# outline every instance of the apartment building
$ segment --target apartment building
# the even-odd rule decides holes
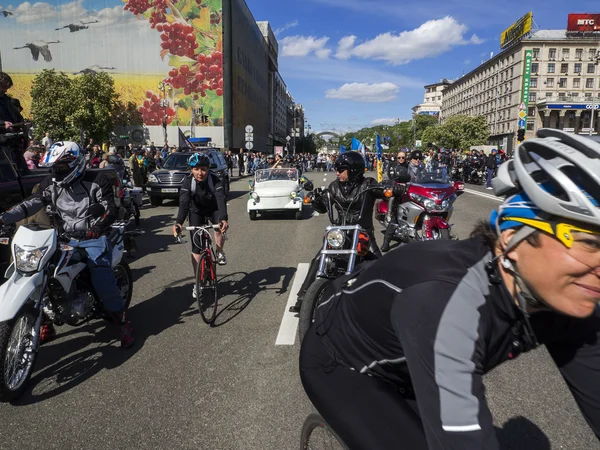
[[[424,114],[433,115],[439,117],[442,105],[444,89],[452,83],[446,79],[441,79],[440,82],[424,86],[424,98],[423,103],[417,105],[412,108],[413,113],[418,114]]]
[[[490,143],[510,151],[515,147],[520,107],[527,103],[527,111],[526,138],[533,137],[537,128],[550,127],[580,134],[590,133],[591,113],[598,103],[600,90],[597,65],[600,36],[591,34],[572,35],[565,30],[535,30],[519,42],[498,54],[445,88],[441,112],[442,121],[453,115],[461,114],[473,116],[482,115],[486,118],[491,131]],[[527,102],[523,97],[524,88],[525,56],[527,51],[531,51],[532,55]],[[594,133],[599,131],[597,111],[594,126]]]

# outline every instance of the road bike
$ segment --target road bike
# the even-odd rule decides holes
[[[216,255],[209,230],[219,231],[219,225],[206,225],[204,226],[189,226],[184,229],[193,232],[192,237],[192,241],[200,250],[200,255],[197,266],[195,276],[195,290],[199,310],[203,320],[207,324],[212,325],[216,317],[218,302],[217,280],[216,269]],[[178,242],[182,242],[179,234],[176,238]]]
[[[338,435],[330,428],[322,417],[317,413],[310,413],[304,422],[301,434],[301,450],[349,450]]]

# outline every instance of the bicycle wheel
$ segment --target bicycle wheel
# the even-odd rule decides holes
[[[349,450],[336,433],[331,429],[320,415],[316,413],[311,413],[306,419],[303,425],[301,436],[301,450]]]
[[[218,295],[217,297],[217,290],[216,267],[213,261],[210,251],[202,253],[197,267],[196,276],[196,288],[198,308],[205,323],[210,324],[214,322],[216,316]]]

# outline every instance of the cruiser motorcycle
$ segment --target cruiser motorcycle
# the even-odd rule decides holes
[[[79,326],[93,319],[107,319],[109,315],[105,311],[101,300],[93,289],[86,261],[86,249],[79,245],[85,239],[84,232],[60,233],[56,228],[47,228],[34,224],[20,226],[11,242],[10,236],[15,229],[6,227],[0,231],[0,244],[12,246],[13,261],[6,273],[7,281],[0,286],[0,402],[13,401],[22,394],[32,374],[40,342],[40,330],[43,323],[49,321],[57,325],[67,324],[73,326]],[[132,299],[133,281],[129,266],[123,259],[127,222],[114,222],[107,237],[112,245],[112,267],[127,310]],[[105,212],[103,205],[95,204],[89,207],[87,218],[100,218]]]
[[[390,223],[394,223],[394,229],[393,240],[407,243],[425,240],[446,240],[451,239],[451,227],[449,223],[453,210],[453,205],[458,196],[464,192],[464,183],[458,181],[451,183],[446,174],[439,172],[421,172],[415,182],[411,182],[408,187],[401,196],[379,201],[376,206],[376,219],[386,228]]]

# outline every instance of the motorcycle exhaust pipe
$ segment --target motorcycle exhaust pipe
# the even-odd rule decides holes
[[[392,197],[388,199],[388,209],[385,218],[385,223],[388,224],[392,221],[392,211],[394,199],[393,197]]]

